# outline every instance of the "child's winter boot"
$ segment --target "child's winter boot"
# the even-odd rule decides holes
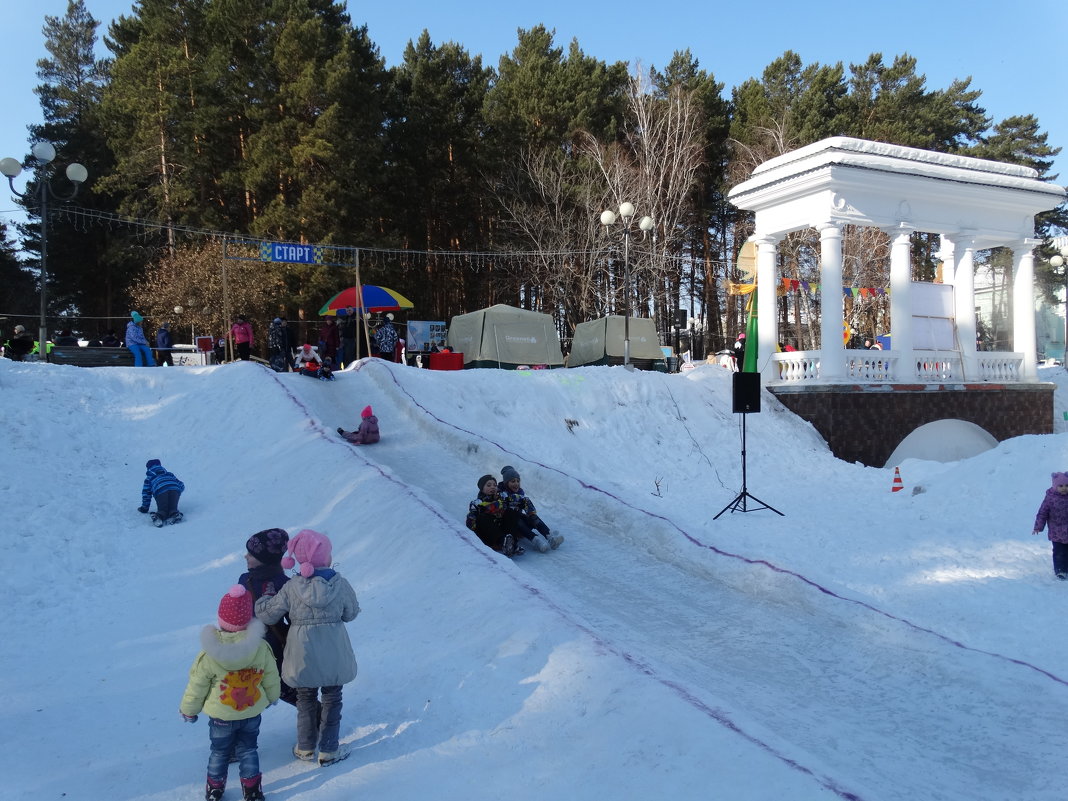
[[[243,791],[243,797],[244,801],[264,801],[265,799],[261,786],[262,773],[250,778],[241,778],[241,783]]]
[[[320,752],[319,757],[319,762],[320,766],[324,767],[346,759],[350,754],[349,748],[339,745],[338,750],[331,752]]]
[[[205,797],[206,801],[222,801],[225,788],[225,781],[220,782],[209,777],[206,784]]]
[[[501,552],[506,556],[514,556],[516,549],[515,541],[512,534],[505,534],[502,540],[501,547]]]
[[[550,547],[554,550],[558,548],[564,541],[564,536],[555,530],[552,530],[548,538]]]
[[[550,551],[550,543],[541,533],[535,533],[530,538],[532,544],[537,551],[543,553]]]

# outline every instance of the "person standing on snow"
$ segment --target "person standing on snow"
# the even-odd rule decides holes
[[[346,759],[350,751],[339,743],[343,685],[354,680],[357,674],[357,663],[345,625],[359,614],[360,609],[355,592],[347,580],[332,568],[332,544],[327,536],[306,528],[291,539],[282,566],[287,570],[301,562],[299,574],[289,579],[274,596],[260,598],[255,605],[256,616],[265,624],[275,624],[287,613],[290,621],[283,659],[282,678],[297,693],[297,741],[293,749],[294,756],[303,761],[314,761],[317,747],[320,767]]]
[[[250,591],[254,602],[263,597],[271,597],[279,591],[289,578],[281,566],[289,541],[288,532],[279,528],[271,528],[253,534],[246,542],[245,560],[248,570],[239,577],[237,583]],[[278,622],[267,627],[265,638],[274,655],[279,674],[281,673],[286,640],[288,636],[289,620],[284,617]],[[281,685],[280,700],[296,706],[296,692],[283,681]]]
[[[170,322],[164,322],[157,331],[156,336],[156,354],[157,362],[161,365],[173,366],[173,360],[171,352],[173,348],[173,338],[170,328]]]
[[[275,317],[268,329],[268,352],[270,365],[275,372],[287,372],[288,350],[286,343],[286,330],[280,317]]]
[[[251,348],[254,344],[253,328],[244,315],[238,315],[235,322],[232,326],[230,331],[234,344],[236,355],[238,359],[248,361],[251,356]]]
[[[133,355],[136,366],[156,366],[154,358],[142,327],[144,317],[136,311],[131,311],[131,320],[127,324],[125,338],[125,345]]]
[[[732,357],[734,361],[735,371],[741,371],[744,365],[744,361],[746,342],[746,335],[743,331],[738,337],[732,348]]]
[[[201,632],[201,649],[189,671],[189,680],[178,709],[185,722],[195,723],[202,711],[209,715],[210,751],[205,792],[206,801],[220,801],[223,797],[228,776],[228,766],[232,754],[238,764],[244,801],[264,801],[258,751],[258,739],[262,712],[278,700],[280,692],[279,674],[269,645],[263,638],[265,625],[254,617],[252,596],[242,585],[235,585],[223,597],[218,608],[216,625],[206,625]]]
[[[1068,579],[1068,473],[1054,472],[1052,476],[1052,486],[1046,490],[1044,498],[1037,513],[1032,533],[1038,535],[1048,526],[1048,538],[1052,544],[1052,556],[1053,568],[1056,578],[1063,580]]]
[[[376,330],[374,336],[374,342],[378,357],[388,361],[395,361],[395,350],[398,339],[398,335],[392,321],[394,316],[390,313]]]

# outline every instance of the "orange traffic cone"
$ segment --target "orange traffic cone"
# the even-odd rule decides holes
[[[895,467],[895,471],[892,486],[892,492],[897,492],[903,490],[903,483],[900,474],[899,467]]]

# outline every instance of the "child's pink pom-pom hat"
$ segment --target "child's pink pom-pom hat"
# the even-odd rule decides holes
[[[247,627],[253,616],[253,597],[241,584],[235,584],[223,597],[218,607],[217,620],[219,628],[231,632],[242,631]]]
[[[361,413],[361,417],[365,419],[371,417],[373,414],[372,407],[369,405],[363,409]]]
[[[281,563],[285,569],[292,569],[297,562],[301,563],[300,574],[305,577],[312,577],[316,568],[325,568],[330,566],[332,562],[332,544],[327,536],[310,529],[304,529],[289,541],[288,554]]]

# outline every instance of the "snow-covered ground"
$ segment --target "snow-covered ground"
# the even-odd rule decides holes
[[[354,749],[350,760],[326,769],[293,760],[294,710],[282,704],[265,712],[259,750],[268,799],[588,801],[830,799],[1064,801],[1064,738],[1068,709],[1068,639],[1063,634],[1067,586],[1052,578],[1049,541],[1029,533],[1052,471],[1068,469],[1068,377],[1062,368],[1042,369],[1041,378],[1057,383],[1054,435],[1020,437],[953,464],[907,459],[900,467],[906,491],[891,494],[893,472],[834,460],[815,431],[764,393],[762,413],[748,417],[748,490],[768,508],[717,515],[740,490],[740,417],[730,413],[730,372],[706,365],[676,376],[599,367],[569,370],[428,372],[372,360],[325,383],[248,364],[198,368],[85,368],[0,362],[0,534],[8,560],[0,600],[6,613],[0,699],[4,799],[202,799],[208,744],[206,724],[185,725],[176,711],[203,624],[213,620],[220,597],[243,570],[244,541],[263,527],[316,528],[332,537],[337,567],[355,587],[363,612],[349,626],[361,673],[346,689],[341,738]],[[513,464],[547,522],[568,538],[558,551],[506,559],[485,549],[462,523],[478,477]],[[157,530],[136,509],[148,458],[159,458],[186,483],[184,524]],[[334,431],[355,426],[366,403],[380,418],[384,439],[371,447],[349,446]],[[227,798],[241,796],[233,766]]]

